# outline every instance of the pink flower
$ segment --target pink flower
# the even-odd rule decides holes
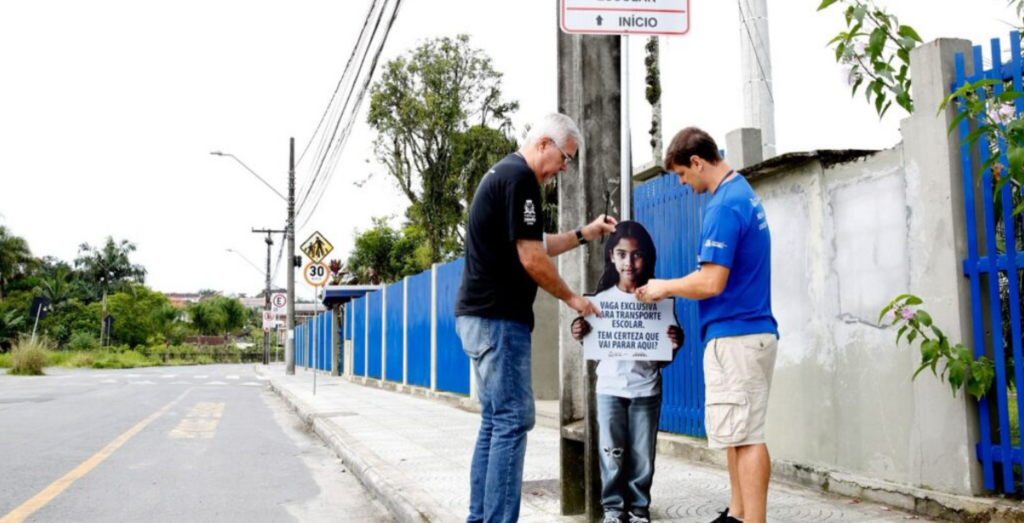
[[[905,320],[909,320],[914,318],[915,314],[913,310],[909,308],[902,308],[899,313],[901,317]]]

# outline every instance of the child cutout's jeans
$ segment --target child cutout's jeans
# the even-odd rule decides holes
[[[655,469],[656,442],[662,395],[629,399],[598,393],[597,400],[602,488],[602,504],[605,515],[617,516],[626,513],[649,518],[651,497],[650,493]]]

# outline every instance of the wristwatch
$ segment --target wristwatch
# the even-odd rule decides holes
[[[588,243],[588,240],[585,239],[582,232],[582,228],[580,228],[575,231],[576,237],[580,245],[582,245]]]

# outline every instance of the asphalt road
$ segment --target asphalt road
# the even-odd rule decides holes
[[[0,376],[0,523],[41,522],[175,522],[328,522],[391,521],[384,510],[370,499],[363,487],[255,375],[250,364],[118,370],[48,370],[45,377]]]

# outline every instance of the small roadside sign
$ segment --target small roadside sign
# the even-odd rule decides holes
[[[304,254],[314,262],[319,263],[323,261],[334,248],[321,233],[315,232],[302,244],[301,249]]]
[[[275,293],[271,295],[271,305],[272,311],[275,315],[279,315],[286,314],[287,299],[287,295],[284,293]]]
[[[327,265],[319,262],[310,262],[304,267],[303,272],[304,277],[307,283],[314,287],[322,287],[328,282],[330,275]]]
[[[586,34],[627,35],[632,34],[674,36],[687,34],[690,27],[690,0],[647,0],[642,3],[634,2],[611,2],[607,0],[561,0],[560,18],[562,31],[567,33]]]
[[[262,312],[263,316],[263,330],[266,332],[273,328],[276,322],[274,312],[266,310]]]

